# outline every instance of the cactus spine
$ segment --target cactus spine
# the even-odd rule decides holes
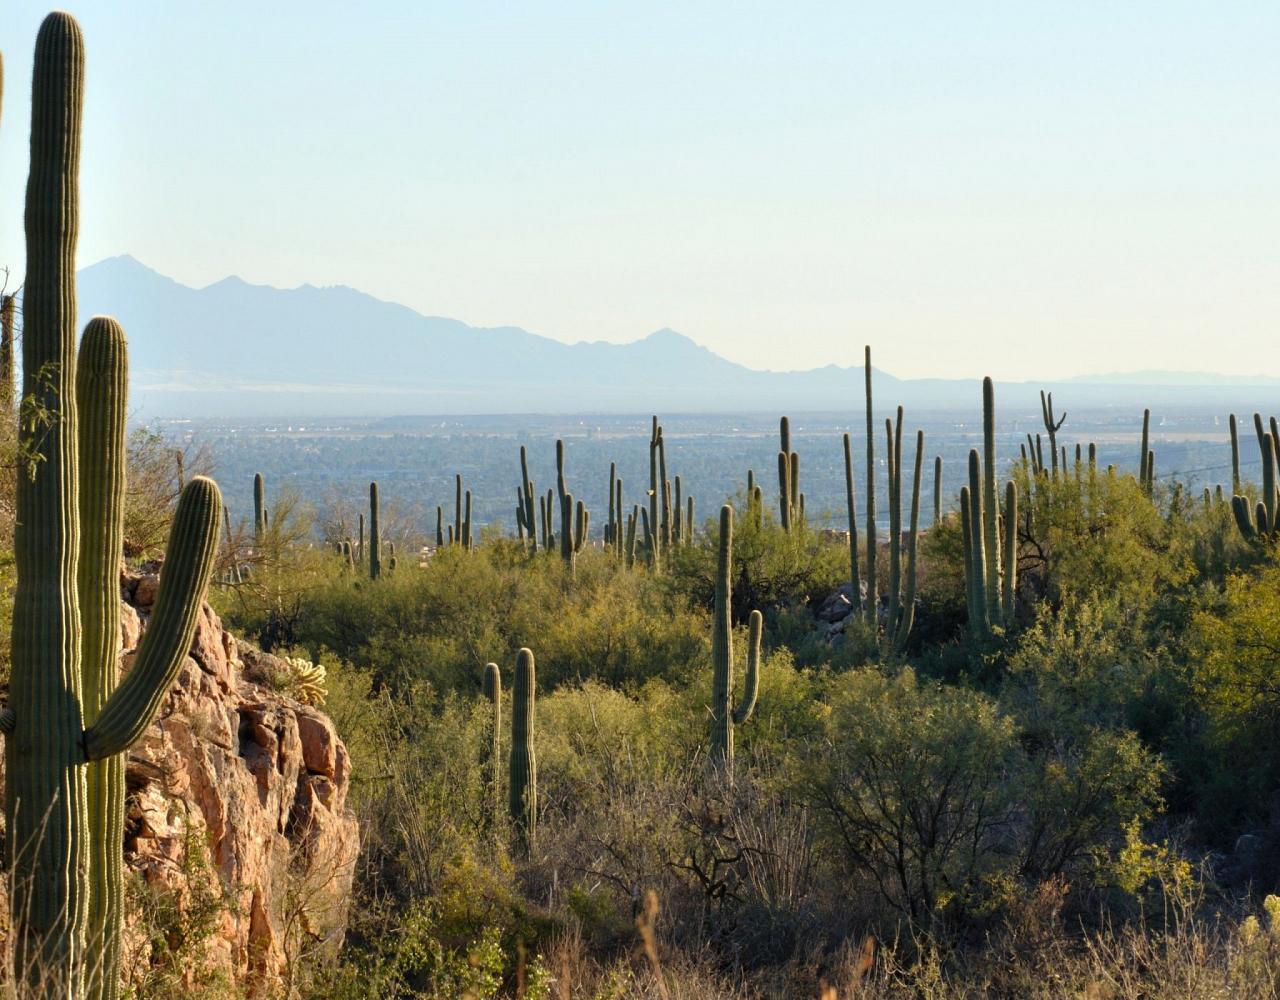
[[[521,648],[517,654],[512,701],[512,735],[509,759],[509,810],[512,820],[521,836],[527,842],[533,840],[536,831],[537,813],[537,793],[536,758],[534,745],[536,676],[534,654],[527,648]]]
[[[77,371],[74,269],[78,216],[78,168],[83,76],[83,39],[74,18],[58,12],[45,19],[37,40],[33,74],[31,159],[26,208],[27,263],[24,307],[23,392],[57,417],[45,428],[20,427],[20,443],[40,460],[18,477],[15,549],[18,576],[12,631],[11,706],[6,712],[6,808],[15,967],[40,994],[112,998],[118,994],[124,784],[122,754],[149,725],[189,646],[216,552],[221,503],[216,485],[202,476],[190,480],[179,501],[155,610],[128,678],[117,687],[119,587],[124,489],[127,364],[123,332],[113,320],[96,317],[86,328]]]
[[[732,601],[731,581],[733,536],[733,507],[726,503],[721,510],[712,640],[713,675],[711,751],[713,761],[731,770],[734,754],[734,725],[746,723],[753,714],[758,694],[760,641],[762,628],[762,617],[759,611],[752,611],[749,622],[748,661],[743,699],[737,708],[733,708]]]
[[[369,571],[371,580],[378,580],[381,574],[381,559],[382,553],[380,527],[379,496],[377,481],[370,483],[369,494]]]

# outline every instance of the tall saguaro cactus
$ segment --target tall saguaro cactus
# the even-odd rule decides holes
[[[1232,510],[1240,532],[1247,540],[1280,539],[1280,493],[1277,488],[1280,483],[1280,425],[1273,416],[1267,425],[1259,413],[1255,413],[1254,421],[1262,468],[1261,492],[1257,500],[1253,501],[1237,492],[1232,498]],[[1233,462],[1238,462],[1238,447],[1233,433]]]
[[[1054,415],[1052,394],[1041,390],[1040,395],[1042,407],[1042,418],[1049,440],[1051,455],[1051,475],[1055,480],[1058,475],[1058,455],[1056,437],[1057,433],[1062,427],[1065,422],[1067,415],[1065,411],[1058,417]]]
[[[791,450],[791,440],[789,418],[783,415],[780,419],[780,450],[778,454],[779,498],[780,523],[784,530],[790,531],[800,517],[802,510],[802,500],[799,490],[799,456]]]
[[[662,558],[662,551],[660,535],[660,510],[663,488],[660,476],[661,429],[657,416],[653,415],[651,428],[650,451],[650,487],[648,501],[647,521],[644,522],[644,536],[647,548],[647,556],[651,570],[655,573],[661,572]]]
[[[534,747],[536,674],[534,654],[527,648],[521,648],[517,654],[512,701],[512,735],[509,759],[509,811],[513,822],[525,841],[532,840],[536,832],[537,802],[536,756]]]
[[[485,665],[483,677],[483,692],[491,707],[491,744],[488,763],[492,814],[494,818],[500,816],[501,792],[501,767],[500,763],[502,707],[502,686],[500,669],[496,663],[490,662]]]
[[[859,569],[859,557],[856,500],[855,495],[855,485],[850,434],[844,433],[842,438],[846,484],[846,501],[849,530],[849,541],[851,572],[851,602],[855,613],[861,612],[861,575]]]
[[[370,483],[369,494],[369,571],[371,580],[378,580],[381,574],[381,561],[382,551],[378,485],[376,481]]]
[[[14,295],[2,295],[0,299],[0,413],[7,413],[12,408],[14,385],[14,357],[16,304]]]
[[[713,760],[728,768],[732,766],[734,751],[734,726],[747,722],[754,712],[758,694],[760,645],[763,617],[759,611],[752,611],[749,621],[748,660],[744,696],[736,709],[733,705],[733,667],[731,610],[732,598],[731,581],[733,537],[733,507],[726,503],[721,509],[712,642],[713,673],[711,750]]]
[[[878,604],[877,587],[877,563],[878,547],[876,534],[875,503],[875,472],[874,443],[875,431],[873,411],[871,352],[869,344],[865,348],[866,444],[867,456],[866,549],[866,590],[864,605],[867,623],[873,628],[877,625]]]
[[[255,473],[253,488],[254,502],[254,535],[255,545],[260,548],[263,543],[267,528],[267,514],[265,498],[265,485],[264,478],[261,473]]]
[[[1000,552],[1001,541],[999,529],[999,505],[996,481],[997,471],[994,382],[990,377],[985,377],[983,383],[983,467],[981,504],[982,508],[984,555],[987,576],[985,591],[988,604],[988,617],[992,622],[999,623],[1001,619],[1001,607],[1000,603],[1002,564]]]
[[[38,460],[18,476],[15,548],[18,578],[14,604],[10,706],[0,717],[6,738],[6,812],[16,969],[40,995],[107,998],[118,995],[124,791],[122,754],[142,735],[167,693],[191,641],[216,550],[221,498],[213,481],[196,476],[184,488],[176,512],[156,606],[128,678],[118,686],[118,576],[122,545],[127,366],[124,335],[116,321],[99,317],[88,324],[77,360],[74,271],[78,218],[78,170],[84,56],[81,32],[73,17],[57,12],[44,20],[37,40],[33,74],[31,156],[26,208],[27,261],[24,298],[23,393],[52,418],[45,427],[20,426],[20,445]]]
[[[1012,624],[1014,619],[1017,582],[1017,563],[1018,541],[1017,535],[1018,513],[1018,493],[1016,484],[1012,479],[1006,483],[1003,525],[1004,529],[1003,547],[1004,569],[1002,597],[1002,613],[1006,625]]]

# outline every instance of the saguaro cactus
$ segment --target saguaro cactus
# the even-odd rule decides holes
[[[371,580],[378,580],[381,574],[381,559],[382,555],[378,485],[376,481],[370,483],[369,494],[369,571]]]
[[[1042,407],[1042,419],[1049,439],[1052,465],[1052,478],[1057,478],[1058,472],[1058,456],[1056,438],[1057,431],[1064,425],[1067,414],[1065,410],[1060,417],[1055,418],[1053,407],[1052,393],[1047,394],[1042,389],[1040,395]]]
[[[535,516],[535,490],[528,473],[528,464],[526,447],[520,446],[521,486],[518,491],[518,502],[517,521],[523,528],[528,547],[533,551],[538,549],[537,524]]]
[[[1231,451],[1232,485],[1233,496],[1240,493],[1240,469],[1239,448],[1237,419],[1235,414],[1229,414],[1229,421],[1230,443]]]
[[[973,582],[973,596],[976,607],[971,614],[971,624],[976,634],[986,635],[991,629],[990,604],[987,588],[988,576],[986,562],[985,526],[982,507],[982,487],[981,460],[977,449],[971,449],[969,456],[969,564]]]
[[[1152,491],[1154,475],[1154,455],[1149,446],[1150,409],[1144,409],[1139,462],[1139,470],[1138,479],[1141,486],[1149,495]]]
[[[14,380],[14,342],[16,307],[14,295],[2,295],[0,299],[0,412],[8,413],[13,404]]]
[[[485,665],[483,679],[483,692],[491,707],[491,744],[488,764],[490,788],[492,799],[492,814],[494,818],[500,815],[501,795],[501,769],[500,765],[501,753],[502,693],[501,673],[497,663],[490,662]]]
[[[869,344],[865,349],[866,441],[867,453],[866,553],[866,590],[864,605],[867,623],[873,628],[877,625],[878,604],[877,587],[877,563],[878,547],[876,534],[877,530],[875,515],[875,473],[874,442],[875,432],[873,412],[871,352]]]
[[[129,676],[118,688],[119,563],[122,549],[127,362],[123,332],[115,321],[99,317],[88,324],[77,361],[75,339],[75,248],[78,225],[78,170],[84,45],[76,20],[59,12],[45,19],[37,40],[33,74],[31,156],[26,209],[27,262],[24,300],[23,393],[54,418],[44,427],[21,426],[20,445],[39,460],[18,475],[15,544],[17,576],[12,635],[11,703],[0,717],[6,739],[6,837],[12,881],[14,967],[40,995],[114,997],[118,992],[124,786],[121,754],[146,730],[188,650],[215,555],[222,500],[213,481],[193,477],[180,497],[154,612]]]
[[[934,463],[933,520],[934,525],[941,523],[942,518],[942,486],[943,458],[939,455],[935,457]]]
[[[1232,510],[1240,532],[1247,540],[1280,539],[1280,495],[1277,491],[1280,480],[1280,427],[1274,417],[1269,422],[1269,431],[1260,414],[1255,413],[1254,420],[1262,467],[1261,492],[1258,501],[1252,502],[1245,496],[1237,494],[1232,496]],[[1233,461],[1237,457],[1233,450]]]
[[[917,437],[909,525],[907,537],[907,548],[905,593],[901,603],[900,619],[894,626],[893,640],[895,649],[900,651],[905,647],[914,623],[914,615],[917,590],[917,560],[921,481],[922,477],[924,442],[924,430],[917,430]],[[897,504],[901,505],[901,484],[894,487]],[[897,446],[900,453],[900,431]],[[901,522],[901,513],[897,518]]]
[[[1002,596],[1002,613],[1006,625],[1011,625],[1014,619],[1017,577],[1017,558],[1018,546],[1017,533],[1018,511],[1018,493],[1016,484],[1012,479],[1006,482],[1004,516],[1003,520],[1004,534],[1003,544],[1004,570]]]
[[[267,528],[267,513],[265,499],[265,482],[261,473],[255,473],[253,488],[254,502],[254,537],[256,546],[261,547],[263,543]]]
[[[534,744],[535,722],[535,696],[536,680],[534,654],[527,648],[521,648],[517,654],[512,701],[512,735],[509,759],[509,811],[513,822],[525,841],[532,840],[536,832],[537,804],[536,758]]]
[[[849,542],[851,573],[851,600],[855,613],[861,611],[861,577],[859,569],[859,558],[857,516],[851,441],[849,433],[844,433],[842,438],[846,484],[846,500],[849,529]]]
[[[983,525],[983,538],[987,578],[985,590],[988,606],[988,619],[998,623],[1002,617],[1000,604],[1002,561],[1000,556],[999,503],[996,482],[997,471],[994,384],[990,377],[985,377],[983,384],[983,469],[981,502]]]
[[[784,530],[790,531],[799,518],[801,502],[799,487],[799,456],[791,450],[791,440],[789,418],[783,415],[780,419],[780,450],[778,454],[779,494],[779,506],[780,522]]]
[[[663,486],[660,477],[659,460],[661,444],[661,429],[656,414],[652,418],[650,446],[650,487],[648,501],[647,520],[644,525],[644,536],[648,550],[647,555],[650,568],[654,573],[660,572],[662,556],[660,536],[660,509]]]
[[[743,699],[735,710],[733,706],[733,667],[731,610],[732,598],[731,584],[733,533],[733,507],[726,503],[721,509],[712,642],[713,673],[711,751],[713,760],[728,768],[732,767],[734,752],[734,725],[748,722],[754,711],[758,695],[760,642],[762,627],[762,617],[760,611],[752,611],[749,621],[748,660]]]

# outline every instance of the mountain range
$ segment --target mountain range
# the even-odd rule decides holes
[[[147,415],[172,417],[385,416],[405,414],[715,412],[846,410],[862,407],[863,369],[831,365],[806,371],[772,372],[751,369],[723,358],[681,334],[665,328],[633,343],[582,342],[570,345],[514,327],[476,328],[454,319],[427,316],[345,286],[280,289],[229,277],[202,289],[189,288],[126,255],[89,265],[78,273],[79,315],[109,314],[121,319],[130,340],[133,408]],[[1186,373],[1145,372],[1077,378],[1060,383],[1002,383],[1002,401],[1019,406],[1038,405],[1039,388],[1057,389],[1076,406],[1135,406],[1171,402],[1246,408],[1274,400],[1280,378],[1253,379]],[[876,390],[881,399],[923,409],[972,408],[979,398],[976,380],[898,379],[877,369]]]

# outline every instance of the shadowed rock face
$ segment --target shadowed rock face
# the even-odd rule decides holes
[[[282,662],[232,637],[207,603],[202,609],[192,647],[157,718],[127,758],[126,775],[128,794],[124,849],[125,867],[158,894],[168,894],[181,914],[196,896],[210,892],[220,899],[218,925],[203,946],[204,974],[217,974],[248,994],[269,993],[284,973],[289,957],[340,946],[360,838],[356,818],[346,804],[350,767],[347,751],[326,714],[267,687],[266,677],[288,669]],[[127,672],[155,596],[155,574],[122,577],[122,667]],[[151,942],[136,913],[126,914],[124,970],[138,970],[151,961]]]

